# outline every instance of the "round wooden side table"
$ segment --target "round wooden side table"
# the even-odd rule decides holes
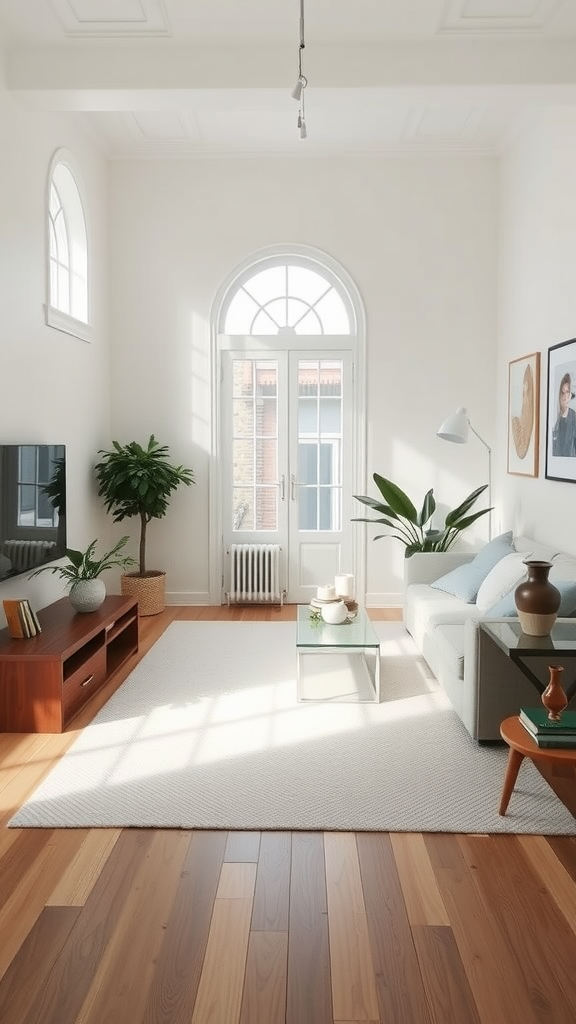
[[[499,815],[505,815],[517,778],[520,767],[525,757],[537,760],[559,762],[563,761],[576,766],[576,748],[547,748],[539,747],[521,723],[518,716],[513,716],[506,719],[501,723],[500,730],[501,736],[510,747],[499,809]]]

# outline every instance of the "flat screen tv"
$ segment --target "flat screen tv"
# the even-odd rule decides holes
[[[2,444],[0,448],[0,582],[30,572],[41,566],[63,556],[66,548],[66,447],[62,445],[26,444]]]

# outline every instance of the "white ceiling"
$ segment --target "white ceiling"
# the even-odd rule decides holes
[[[309,82],[305,92],[308,138],[301,142],[296,126],[298,104],[290,95],[298,74],[300,0],[0,0],[0,36],[7,59],[7,86],[17,100],[36,109],[73,111],[87,126],[110,157],[206,155],[224,153],[298,154],[420,152],[494,153],[500,150],[516,125],[544,103],[576,104],[576,0],[305,0],[303,70]]]

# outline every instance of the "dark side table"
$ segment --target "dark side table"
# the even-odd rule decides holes
[[[541,695],[546,687],[548,680],[542,681],[526,661],[527,658],[545,659],[547,665],[560,665],[565,668],[565,661],[573,660],[572,682],[563,682],[563,687],[570,701],[576,692],[576,622],[556,621],[550,636],[540,637],[529,636],[523,633],[519,621],[515,619],[509,619],[505,621],[481,621],[480,627],[504,653],[513,661]]]

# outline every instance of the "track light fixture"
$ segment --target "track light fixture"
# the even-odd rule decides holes
[[[297,124],[301,139],[307,138],[304,104],[304,92],[308,84],[308,80],[303,73],[302,62],[302,55],[305,48],[304,23],[304,0],[300,0],[299,37],[298,60],[298,78],[290,96],[299,102],[299,106]]]

